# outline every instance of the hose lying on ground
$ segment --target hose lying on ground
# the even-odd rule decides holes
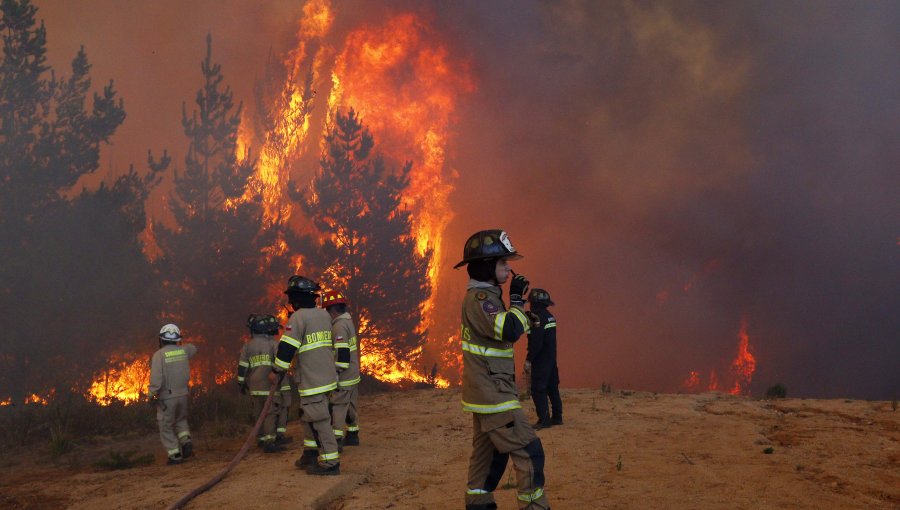
[[[258,418],[252,430],[246,439],[243,445],[236,455],[225,468],[211,479],[202,485],[197,487],[170,506],[169,505],[168,510],[174,510],[181,509],[184,505],[197,496],[211,488],[223,479],[240,461],[244,456],[256,437],[259,431],[271,405],[275,391],[277,385],[273,384],[270,388],[268,397]]]

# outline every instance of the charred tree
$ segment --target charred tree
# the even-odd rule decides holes
[[[325,146],[320,162],[320,170],[314,178],[309,192],[302,203],[305,210],[323,236],[318,256],[326,282],[347,292],[358,319],[363,354],[379,353],[378,359],[387,360],[414,361],[425,341],[427,332],[421,329],[423,314],[422,306],[431,291],[427,273],[431,253],[419,255],[411,230],[410,212],[401,206],[402,191],[408,186],[412,164],[408,162],[399,169],[388,169],[382,156],[374,152],[375,140],[353,109],[345,114],[335,112],[333,126],[329,126],[325,135]]]
[[[0,34],[4,40],[0,65],[0,240],[0,304],[4,352],[0,356],[0,386],[19,402],[26,392],[44,394],[53,388],[67,392],[104,363],[109,351],[137,333],[150,316],[140,301],[152,285],[152,271],[141,251],[137,237],[145,225],[143,203],[156,178],[138,176],[133,171],[93,191],[84,190],[74,196],[70,191],[80,178],[98,169],[101,149],[125,119],[125,109],[111,82],[87,104],[91,89],[90,64],[83,48],[74,56],[69,77],[58,78],[46,62],[46,29],[36,21],[37,8],[27,0],[3,0],[0,4]]]
[[[193,111],[189,116],[187,106],[183,105],[182,127],[189,144],[182,170],[174,169],[174,189],[169,202],[176,226],[158,226],[157,242],[162,253],[158,266],[165,281],[170,316],[192,340],[205,342],[211,348],[205,356],[233,361],[234,352],[244,331],[244,320],[250,312],[274,312],[276,304],[267,291],[267,285],[277,285],[283,275],[268,267],[287,267],[287,256],[274,246],[278,236],[274,230],[261,228],[263,215],[262,197],[247,186],[256,162],[248,155],[236,154],[242,103],[235,105],[230,88],[225,85],[221,67],[212,60],[212,38],[208,35],[206,56],[201,63],[202,84],[196,95]],[[166,167],[165,163],[156,162],[151,155],[151,165]]]

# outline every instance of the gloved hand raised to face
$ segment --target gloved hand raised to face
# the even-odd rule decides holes
[[[510,284],[510,304],[523,306],[525,301],[524,297],[527,293],[529,286],[529,282],[525,276],[516,274]]]

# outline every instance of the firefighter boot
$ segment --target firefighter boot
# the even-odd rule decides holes
[[[304,469],[310,466],[316,465],[318,455],[317,450],[309,449],[305,449],[299,459],[295,461],[295,465],[297,468]]]
[[[175,465],[183,463],[184,461],[183,457],[180,455],[176,455],[174,456],[170,456],[167,461],[167,465]]]
[[[328,476],[340,475],[340,464],[338,463],[333,466],[329,467],[324,467],[317,463],[316,463],[306,468],[306,472],[311,475]]]
[[[274,453],[286,450],[284,446],[277,444],[274,440],[266,443],[263,447],[263,452],[268,454],[269,453]]]
[[[483,504],[470,504],[466,505],[466,510],[497,510],[497,506],[495,502]]]
[[[193,446],[191,441],[188,441],[181,446],[182,450],[182,455],[183,459],[187,459],[193,455]]]
[[[283,434],[277,434],[275,440],[275,444],[280,445],[288,444],[292,442],[292,437],[288,436],[286,436]]]
[[[343,445],[346,446],[360,446],[359,435],[359,431],[348,431],[345,437]]]

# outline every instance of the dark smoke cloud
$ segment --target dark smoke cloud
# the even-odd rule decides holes
[[[455,263],[467,234],[482,228],[505,227],[526,258],[514,267],[553,294],[560,325],[562,381],[566,387],[612,385],[672,392],[692,370],[724,374],[736,352],[741,321],[745,318],[758,367],[751,389],[757,394],[779,381],[797,396],[894,398],[900,390],[900,245],[900,148],[900,68],[896,60],[900,5],[888,2],[725,2],[569,2],[338,3],[338,31],[402,8],[428,15],[460,56],[470,58],[478,89],[462,101],[449,165],[459,172],[446,263]],[[38,2],[58,70],[83,43],[93,64],[95,83],[114,77],[130,114],[103,160],[113,174],[144,160],[147,147],[179,149],[181,102],[194,98],[206,32],[213,32],[215,52],[236,95],[250,106],[254,81],[270,48],[282,52],[289,42],[301,7],[296,2],[82,2],[76,11],[69,2]],[[440,307],[447,312],[442,329],[455,332],[465,274],[446,270]]]

